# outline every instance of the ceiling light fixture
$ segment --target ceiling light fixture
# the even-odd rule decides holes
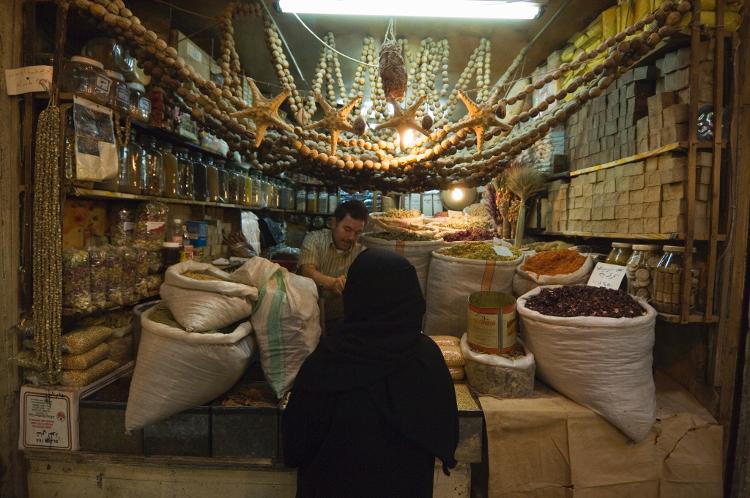
[[[279,5],[283,13],[337,15],[408,17],[464,18],[473,19],[505,19],[524,20],[536,18],[540,12],[539,4],[527,1],[460,0],[437,2],[433,0],[380,0],[376,2],[365,2],[361,0],[279,0]]]

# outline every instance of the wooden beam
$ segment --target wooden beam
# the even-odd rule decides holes
[[[0,496],[25,496],[25,478],[22,457],[17,449],[19,376],[17,367],[12,359],[17,353],[19,345],[15,327],[18,322],[19,301],[17,292],[19,280],[19,187],[21,130],[18,97],[7,97],[4,77],[0,79],[0,115],[3,119],[3,124],[0,128],[0,241],[0,281],[5,289],[0,294],[0,418],[3,428],[0,432]],[[22,0],[13,0],[3,3],[3,13],[0,17],[0,67],[11,68],[21,66],[22,37]]]

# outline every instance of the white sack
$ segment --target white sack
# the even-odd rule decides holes
[[[165,274],[165,280],[160,289],[160,294],[177,322],[188,331],[208,331],[222,328],[246,318],[252,313],[252,306],[258,295],[258,288],[231,281],[229,274],[211,265],[192,261],[187,261],[169,267]],[[181,275],[187,271],[196,272],[207,272],[223,280],[198,280]]]
[[[443,247],[444,243],[442,239],[431,241],[411,241],[387,240],[363,234],[362,239],[363,244],[368,248],[374,248],[387,250],[395,252],[408,260],[415,268],[422,293],[426,292],[427,281],[432,252]]]
[[[250,320],[254,329],[260,353],[261,365],[266,379],[275,393],[280,398],[290,389],[303,362],[318,344],[321,332],[319,318],[318,295],[317,287],[313,280],[289,272],[279,265],[261,257],[254,257],[231,275],[232,280],[261,289]]]
[[[251,324],[247,322],[241,323],[231,334],[213,333],[193,333],[153,321],[149,318],[152,313],[159,311],[164,303],[148,309],[141,317],[141,335],[136,364],[131,383],[125,417],[125,429],[129,431],[163,420],[175,414],[211,401],[229,390],[240,378],[248,366],[254,349]]]
[[[529,272],[523,271],[519,265],[513,278],[513,295],[520,296],[540,286],[549,285],[567,285],[586,284],[594,267],[593,261],[590,256],[587,256],[585,261],[579,269],[572,273],[559,275],[539,275],[533,272]]]
[[[537,376],[560,393],[598,413],[637,443],[648,434],[655,420],[656,412],[655,390],[652,373],[652,357],[656,311],[642,299],[636,299],[648,313],[638,318],[567,317],[546,316],[525,307],[527,300],[541,291],[541,286],[520,297],[516,303],[524,344],[535,355]]]
[[[430,267],[426,296],[426,310],[424,332],[429,335],[451,335],[459,338],[466,332],[468,303],[470,294],[477,291],[496,291],[511,294],[513,277],[522,258],[509,261],[492,261],[458,258],[433,252]]]

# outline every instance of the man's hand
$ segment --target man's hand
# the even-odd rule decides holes
[[[338,277],[330,277],[330,283],[327,288],[330,291],[337,295],[342,295],[346,281],[346,277],[342,275]]]

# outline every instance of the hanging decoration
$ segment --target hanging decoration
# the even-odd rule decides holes
[[[423,103],[426,97],[422,96],[411,106],[407,109],[402,109],[396,100],[391,101],[394,111],[393,117],[375,127],[376,130],[387,129],[395,129],[399,135],[400,150],[405,152],[409,147],[405,144],[405,136],[409,130],[414,130],[429,138],[429,132],[422,127],[416,120],[416,113]]]
[[[391,18],[386,32],[384,41],[380,49],[379,62],[379,70],[386,99],[389,101],[399,101],[405,96],[408,82],[404,59],[401,54],[401,46],[395,38],[394,27],[394,22]]]
[[[311,130],[319,128],[324,128],[330,131],[330,154],[335,155],[337,151],[337,145],[341,131],[346,131],[356,133],[357,130],[353,124],[349,121],[348,117],[354,107],[358,104],[361,99],[359,96],[351,99],[348,104],[339,111],[332,106],[318,93],[317,99],[323,111],[324,115],[322,119],[305,127],[306,130]],[[364,132],[363,129],[360,134]]]
[[[405,191],[447,187],[458,183],[468,186],[484,184],[504,170],[513,158],[542,138],[550,128],[563,123],[587,101],[598,96],[644,54],[678,30],[677,25],[692,8],[689,1],[666,0],[652,12],[590,51],[580,51],[571,62],[564,63],[540,80],[506,96],[509,79],[490,86],[490,43],[482,39],[451,89],[447,82],[447,41],[424,40],[418,51],[410,51],[403,40],[395,40],[404,73],[403,107],[394,104],[394,116],[386,118],[386,103],[398,97],[394,86],[379,71],[376,41],[367,38],[349,91],[344,85],[337,53],[325,48],[313,79],[313,95],[305,95],[296,88],[277,28],[257,1],[230,2],[219,19],[223,33],[220,66],[226,82],[222,88],[200,76],[158,35],[144,26],[120,0],[73,0],[71,4],[113,30],[121,41],[131,46],[142,66],[157,84],[171,89],[183,98],[193,118],[229,143],[232,149],[246,155],[255,167],[271,175],[291,170],[320,178],[326,184],[391,191]],[[242,100],[241,84],[243,76],[233,38],[233,24],[238,16],[261,17],[272,64],[283,92],[271,101],[255,97],[250,107]],[[327,94],[329,103],[359,97],[362,106],[353,124],[362,129],[366,120],[373,132],[359,138],[352,130],[339,129],[335,154],[331,146],[334,130],[326,129],[322,133],[304,126],[315,111],[314,93]],[[567,80],[558,92],[532,107],[502,116],[505,106],[528,105],[528,96],[550,82]],[[423,134],[411,148],[396,147],[388,131],[393,125],[409,125],[405,127]],[[419,125],[427,113],[414,102],[428,103],[435,117],[432,132]],[[468,115],[454,122],[453,113],[460,98],[469,109]],[[292,124],[277,114],[288,94],[288,115],[298,123]],[[262,155],[251,154],[267,141]],[[476,101],[466,98],[468,91],[476,91]]]

